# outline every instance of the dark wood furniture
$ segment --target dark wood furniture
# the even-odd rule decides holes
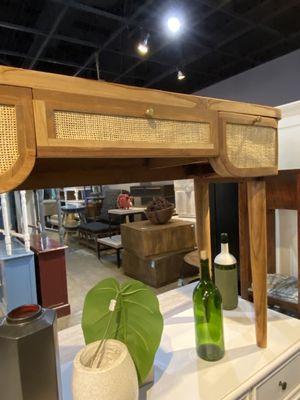
[[[123,261],[123,266],[125,274],[134,278],[142,281],[152,286],[157,287],[173,282],[184,276],[193,276],[195,273],[195,269],[184,265],[184,255],[195,248],[195,235],[194,224],[176,219],[173,219],[169,222],[162,225],[154,225],[147,221],[142,221],[121,225],[122,244],[124,248]]]
[[[44,307],[55,309],[59,318],[70,314],[70,305],[68,301],[68,296],[66,270],[65,252],[66,246],[62,246],[56,241],[47,237],[42,238],[41,235],[32,235],[30,239],[31,249],[35,255],[35,263],[36,271],[37,289],[38,303]]]
[[[298,230],[297,234],[298,246],[298,277],[300,277],[300,170],[283,170],[276,176],[266,178],[266,197],[267,219],[267,271],[271,274],[276,273],[276,244],[275,209],[297,210],[297,222]],[[241,294],[243,298],[248,300],[253,298],[252,291],[249,291],[252,280],[249,256],[249,249],[247,239],[247,222],[245,216],[246,212],[245,195],[245,189],[244,184],[240,184],[239,213],[240,211],[240,248],[241,278]],[[300,317],[300,284],[298,284],[298,304],[274,297],[268,296],[268,304],[277,306],[284,310],[292,312]]]
[[[96,251],[97,251],[97,238],[105,237],[111,234],[111,235],[120,234],[120,225],[109,225],[108,223],[100,222],[90,222],[79,225],[78,229],[79,239],[79,243]]]

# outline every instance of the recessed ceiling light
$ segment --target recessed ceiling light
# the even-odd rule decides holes
[[[182,23],[178,17],[174,16],[170,16],[167,21],[167,25],[169,30],[173,33],[176,33],[181,29]]]
[[[151,34],[147,34],[143,41],[140,41],[137,46],[137,48],[138,52],[142,55],[146,55],[148,53],[149,49],[148,42],[150,35]]]
[[[180,80],[184,80],[186,77],[184,73],[180,70],[178,70],[177,75],[177,79]]]

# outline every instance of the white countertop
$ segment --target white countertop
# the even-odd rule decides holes
[[[168,400],[185,399],[192,400],[231,400],[239,397],[300,350],[300,321],[273,311],[268,310],[268,349],[261,349],[256,346],[253,305],[245,300],[240,299],[238,309],[231,311],[224,311],[225,357],[217,362],[208,362],[198,358],[195,349],[194,322],[191,299],[195,283],[166,293],[158,296],[164,318],[164,329],[161,344],[155,359],[154,376],[154,385],[145,394],[145,388],[139,399],[158,400]],[[63,400],[71,400],[70,389],[71,361],[84,343],[80,325],[59,332],[59,340],[64,392]]]

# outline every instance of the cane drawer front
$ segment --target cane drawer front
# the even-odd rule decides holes
[[[42,91],[34,91],[34,97],[35,117],[37,129],[38,153],[41,157],[51,156],[51,152],[66,156],[66,147],[72,148],[72,155],[86,157],[88,152],[90,156],[119,157],[171,156],[208,156],[217,154],[217,136],[215,130],[217,118],[217,113],[206,109],[204,104],[197,100],[186,105],[173,106],[162,104],[150,104],[146,100],[141,102],[79,95],[68,96],[57,93],[46,93]]]
[[[220,139],[220,158],[216,161],[222,165],[223,171],[222,175],[241,176],[256,176],[273,175],[277,173],[278,167],[278,151],[277,128],[277,120],[273,118],[250,115],[246,115],[220,112],[219,115]]]
[[[300,353],[299,353],[282,368],[277,372],[276,372],[259,386],[257,387],[256,392],[256,400],[283,400],[287,398],[300,384],[299,372],[300,370]]]
[[[35,153],[35,140],[34,123],[32,107],[32,98],[30,89],[6,86],[2,85],[0,88],[0,176],[1,192],[9,191],[18,185],[30,172],[34,165]]]

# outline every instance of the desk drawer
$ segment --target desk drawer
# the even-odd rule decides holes
[[[300,353],[299,353],[282,368],[276,372],[259,386],[258,387],[256,393],[256,400],[282,400],[286,398],[290,392],[296,388],[300,383]]]

